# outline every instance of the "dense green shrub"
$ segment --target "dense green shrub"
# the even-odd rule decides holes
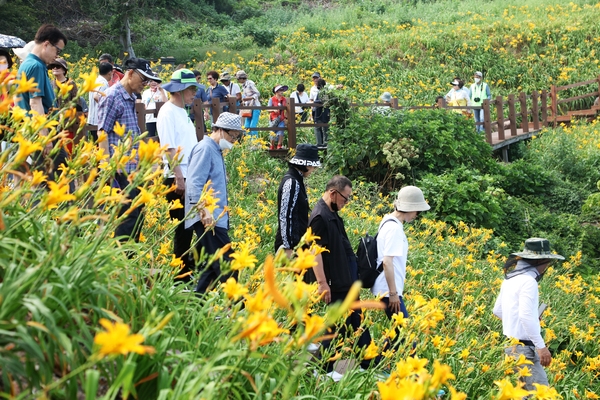
[[[505,196],[503,190],[497,187],[494,178],[489,175],[484,175],[468,167],[461,166],[451,171],[448,171],[441,175],[429,174],[418,182],[432,208],[430,217],[448,222],[457,222],[461,221],[481,227],[496,229],[500,228],[500,224],[503,220],[504,214],[501,204]]]
[[[330,93],[331,98],[327,103],[331,108],[334,123],[330,132],[330,144],[328,158],[329,169],[354,177],[363,176],[369,180],[393,187],[399,182],[416,180],[428,173],[441,173],[460,166],[465,166],[486,173],[495,171],[497,167],[491,156],[491,148],[473,128],[472,121],[466,119],[461,115],[443,110],[430,109],[411,111],[380,110],[376,108],[350,108],[350,102],[338,93]]]

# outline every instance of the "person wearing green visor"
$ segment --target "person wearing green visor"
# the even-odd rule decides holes
[[[165,183],[168,187],[175,186],[175,190],[168,193],[165,198],[170,202],[177,200],[183,205],[185,192],[185,182],[187,175],[188,161],[192,150],[197,142],[196,129],[187,112],[185,107],[193,102],[196,92],[199,86],[193,72],[187,69],[182,69],[174,71],[170,81],[161,87],[171,94],[170,100],[160,108],[157,118],[157,129],[161,147],[166,147],[168,155],[164,159],[165,171]],[[190,248],[193,235],[193,230],[186,230],[184,226],[185,212],[183,208],[176,208],[169,211],[170,217],[180,221],[174,232],[173,245],[173,252],[175,256],[183,260],[183,268],[177,276],[176,281],[188,282],[192,280],[192,273],[194,269],[194,263],[189,254],[183,256]]]

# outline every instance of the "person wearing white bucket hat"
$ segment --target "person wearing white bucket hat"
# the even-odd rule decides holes
[[[371,290],[374,295],[381,296],[386,306],[385,312],[389,319],[395,314],[402,313],[405,319],[409,316],[402,297],[405,284],[408,249],[408,242],[402,225],[413,221],[419,213],[430,209],[421,190],[414,186],[406,186],[400,190],[394,203],[394,211],[384,216],[380,224],[377,239],[377,265],[383,265],[383,272],[377,278]]]
[[[199,239],[198,248],[204,250],[205,254],[211,255],[231,242],[228,235],[229,223],[226,169],[222,151],[232,148],[235,142],[240,139],[242,132],[241,117],[237,114],[222,112],[213,125],[211,135],[205,136],[193,149],[188,160],[187,178],[185,184],[185,215],[193,215],[185,221],[185,229],[194,229]],[[230,274],[221,274],[218,260],[208,266],[203,267],[195,291],[199,293],[205,293],[220,282],[225,282],[229,277],[233,277],[237,280],[237,272]],[[201,201],[201,196],[208,182],[214,193],[217,199],[216,206],[212,212]],[[229,261],[233,250],[229,249],[223,255],[223,260]]]
[[[510,346],[505,349],[505,354],[518,360],[522,354],[531,363],[528,367],[530,374],[519,378],[525,383],[524,390],[535,390],[534,383],[548,386],[549,382],[545,371],[543,367],[551,365],[552,356],[545,343],[541,333],[540,319],[543,312],[543,307],[539,307],[539,294],[538,283],[542,278],[550,265],[556,260],[564,260],[563,256],[550,252],[550,243],[547,239],[539,238],[530,238],[525,241],[525,249],[521,252],[512,253],[504,265],[505,279],[502,283],[500,291],[493,310],[493,314],[502,320],[503,334],[509,338],[518,340],[519,344]],[[522,369],[526,365],[519,365],[517,369]]]

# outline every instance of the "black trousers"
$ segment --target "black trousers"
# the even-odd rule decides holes
[[[350,332],[349,327],[352,327],[352,331],[356,331],[360,327],[362,319],[362,312],[359,308],[358,310],[353,310],[347,318],[343,325],[332,328],[335,331],[327,333],[337,333],[337,337],[329,340],[324,340],[321,344],[322,352],[327,352],[330,348],[333,342],[338,340],[340,336],[346,338]],[[368,347],[371,342],[371,336],[368,328],[364,327],[364,329],[358,341],[357,346],[360,349]],[[348,293],[346,290],[342,292],[331,292],[331,304],[338,302],[342,302],[346,297]],[[380,357],[373,358],[375,359],[361,361],[361,367],[365,369],[369,367],[373,363],[378,365]],[[335,362],[333,361],[325,362],[325,368],[327,372],[333,371]]]
[[[177,275],[181,275],[195,270],[193,259],[188,251],[190,249],[194,233],[192,229],[186,230],[184,225],[185,212],[185,208],[177,208],[169,211],[170,218],[179,220],[180,222],[175,229],[173,240],[173,252],[175,256],[182,259],[183,263],[183,267]],[[184,204],[185,194],[179,195],[173,191],[168,193],[166,196],[166,201],[171,202],[178,199],[182,205]],[[175,178],[168,178],[163,183],[170,188],[174,184]],[[181,278],[175,280],[178,281],[189,282],[192,278],[190,274],[188,276]],[[189,253],[184,256],[182,255],[187,252]]]
[[[197,235],[200,239],[197,247],[199,254],[203,248],[205,254],[210,256],[227,244],[231,242],[227,229],[219,227],[215,227],[211,230],[207,231],[201,222],[197,222],[193,227]],[[233,277],[237,280],[239,275],[237,271],[222,275],[220,267],[219,260],[217,260],[209,265],[200,265],[198,269],[201,270],[199,279],[195,291],[198,293],[205,293],[209,290],[213,289],[219,282],[225,282],[228,278]],[[230,248],[223,256],[223,261],[231,261],[231,255],[233,252]]]
[[[148,132],[148,137],[158,136],[157,135],[157,123],[155,122],[149,122],[147,123],[146,124],[146,128]]]
[[[120,240],[125,241],[133,238],[137,243],[139,240],[144,218],[143,213],[144,205],[134,208],[119,225],[115,230],[115,238],[121,237]],[[133,200],[141,191],[136,187],[129,188],[129,183],[127,179],[127,175],[123,173],[117,173],[114,178],[118,184],[120,189],[124,191],[131,189],[127,196],[128,199]],[[122,206],[119,211],[118,215],[121,216],[130,209],[131,202]]]

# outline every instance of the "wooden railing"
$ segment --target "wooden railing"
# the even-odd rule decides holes
[[[483,127],[486,141],[495,148],[500,148],[551,124],[568,121],[574,117],[593,117],[600,111],[600,106],[595,105],[588,109],[563,111],[560,105],[594,96],[600,96],[600,76],[596,79],[563,86],[552,86],[550,90],[534,91],[529,95],[523,92],[517,95],[499,96],[492,100],[484,100],[481,107],[465,106],[448,106],[442,97],[434,106],[400,106],[397,98],[392,98],[390,103],[370,103],[352,104],[353,107],[367,107],[372,106],[389,107],[396,110],[410,110],[440,108],[470,112],[477,109],[483,109],[484,113]],[[215,121],[224,108],[228,107],[229,112],[237,113],[241,110],[257,110],[270,112],[285,109],[288,115],[295,115],[295,107],[322,107],[322,104],[313,103],[305,104],[295,102],[294,98],[287,98],[287,106],[253,106],[237,105],[236,99],[232,97],[226,102],[219,102],[219,99],[212,99],[211,103],[205,104],[196,98],[191,108],[195,118],[197,139],[201,140],[206,133],[205,109]],[[288,147],[295,148],[297,143],[296,137],[298,128],[329,127],[329,123],[312,123],[300,122],[293,118],[289,118],[286,126],[276,130],[287,130]],[[592,92],[559,100],[559,92],[570,89],[591,84],[598,84],[598,89]],[[156,103],[156,110],[146,110],[143,103],[136,103],[136,111],[140,128],[145,129],[145,117],[148,113],[157,116],[163,103]],[[270,150],[271,155],[278,156],[287,154],[287,149]],[[271,127],[248,128],[253,131],[274,131]],[[96,130],[95,126],[87,125],[86,130]]]

